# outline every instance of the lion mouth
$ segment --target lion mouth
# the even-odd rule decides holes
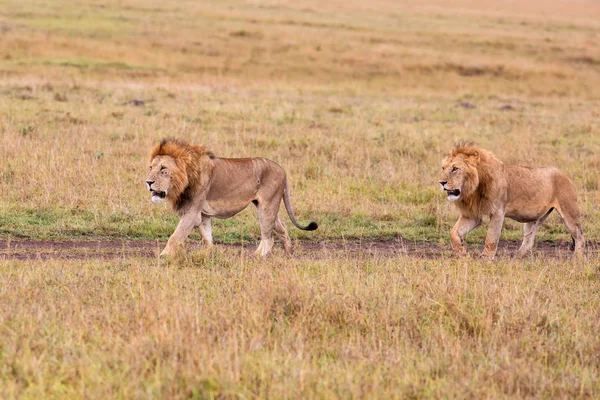
[[[152,195],[151,200],[153,203],[159,203],[163,202],[166,196],[166,192],[162,191],[152,191]]]
[[[448,200],[452,201],[457,200],[460,196],[461,192],[460,189],[455,189],[451,190],[449,189],[443,189],[447,192],[447,196]]]

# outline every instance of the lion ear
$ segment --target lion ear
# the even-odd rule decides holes
[[[479,163],[480,159],[480,155],[478,151],[475,151],[472,155],[471,157],[475,163]]]

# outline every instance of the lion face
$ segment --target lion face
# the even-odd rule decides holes
[[[161,203],[169,195],[173,185],[173,177],[181,174],[181,172],[173,158],[169,156],[157,156],[152,159],[149,168],[149,173],[146,182],[147,188],[152,194],[152,203]]]
[[[446,158],[442,163],[442,169],[439,183],[444,191],[446,191],[448,201],[457,201],[463,196],[470,194],[472,188],[478,186],[477,170],[470,160],[460,155]]]

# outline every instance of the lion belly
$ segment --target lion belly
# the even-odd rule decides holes
[[[554,178],[556,174],[560,172],[554,168],[530,168],[514,166],[506,166],[508,188],[506,210],[506,217],[513,219],[519,222],[532,222],[538,220],[548,212],[551,208],[555,207],[555,191]]]
[[[202,208],[202,215],[223,219],[231,217],[244,209],[253,201],[258,201],[259,191],[264,185],[271,185],[275,181],[284,180],[285,174],[280,166],[270,161],[262,158],[240,158],[236,159],[218,158],[214,160],[213,175],[210,188]],[[277,176],[273,176],[274,171],[281,172]]]
[[[204,216],[217,218],[222,219],[226,219],[231,217],[235,215],[243,210],[248,206],[249,202],[243,203],[232,204],[229,202],[225,202],[205,202],[202,208],[202,215]]]

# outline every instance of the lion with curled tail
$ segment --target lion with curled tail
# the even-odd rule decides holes
[[[211,218],[227,219],[245,209],[250,202],[257,206],[261,232],[261,240],[256,252],[264,257],[270,253],[274,244],[273,231],[277,234],[283,244],[286,254],[292,254],[292,244],[286,229],[279,216],[279,210],[282,199],[290,219],[297,228],[304,230],[315,230],[318,226],[314,221],[303,227],[296,221],[291,206],[285,170],[277,164],[264,158],[219,158],[203,146],[191,145],[177,139],[164,139],[151,150],[149,172],[146,182],[147,188],[152,194],[152,201],[156,203],[167,200],[181,219],[160,256],[173,254],[178,245],[182,244],[194,228],[198,228],[206,247],[212,246]]]
[[[532,249],[538,228],[553,210],[557,211],[571,234],[573,241],[572,249],[577,256],[582,253],[584,246],[584,236],[581,226],[581,219],[574,185],[566,175],[554,167],[534,168],[506,165],[499,160],[489,151],[474,147],[469,143],[458,143],[442,163],[440,184],[447,195],[448,200],[454,203],[460,213],[460,217],[451,231],[451,240],[454,251],[462,256],[466,254],[464,238],[470,231],[481,225],[483,216],[490,218],[482,256],[491,258],[495,255],[503,223],[505,217],[524,223],[524,236],[522,244],[517,253],[517,257],[522,258]]]

